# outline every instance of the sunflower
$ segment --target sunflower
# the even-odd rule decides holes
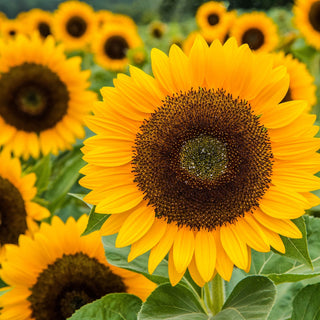
[[[11,158],[8,153],[1,153],[0,156],[0,204],[0,257],[2,260],[5,250],[5,243],[17,244],[18,242],[19,235],[30,232],[33,233],[37,228],[36,220],[39,221],[51,215],[47,209],[32,201],[32,199],[36,196],[37,190],[35,186],[36,177],[34,173],[24,175],[22,174],[21,165],[17,158]]]
[[[95,14],[91,6],[86,3],[77,1],[68,1],[60,4],[56,12],[55,12],[52,26],[54,35],[56,39],[61,41],[64,43],[66,50],[85,49],[88,44],[92,41],[92,38],[95,33],[97,29],[97,22]]]
[[[313,46],[317,49],[320,49],[320,0],[296,0],[295,5],[293,8],[294,18],[295,25],[296,25],[306,39],[309,44]]]
[[[287,71],[290,77],[290,82],[288,90],[285,96],[282,101],[283,102],[294,100],[306,100],[308,104],[307,111],[310,111],[311,107],[316,104],[316,87],[314,83],[314,78],[309,72],[305,64],[294,58],[291,54],[285,55],[284,52],[281,52],[273,54],[274,60],[274,66],[284,65],[287,69]]]
[[[117,24],[109,24],[102,28],[96,36],[92,44],[92,50],[96,63],[102,66],[107,69],[114,71],[122,71],[127,66],[129,61],[127,55],[128,50],[137,48],[143,45],[142,41],[135,28],[131,28],[127,25]]]
[[[110,17],[110,19],[109,24],[113,24],[126,25],[128,28],[137,29],[137,25],[136,24],[132,18],[124,14],[112,14]]]
[[[8,40],[13,38],[20,34],[24,33],[23,25],[19,20],[15,19],[7,19],[5,20],[1,20],[0,25],[0,32],[1,36],[4,40]]]
[[[111,11],[107,10],[98,10],[100,11],[96,11],[95,14],[98,26],[100,28],[111,21],[113,14]]]
[[[277,45],[279,41],[276,24],[265,13],[261,12],[254,12],[250,13],[244,14],[237,19],[234,23],[230,33],[231,36],[235,37],[239,45],[246,43],[253,51],[258,52],[269,52],[273,50]]]
[[[160,21],[153,21],[149,26],[149,32],[152,38],[159,39],[161,39],[163,36],[166,30],[166,24],[165,24]]]
[[[3,263],[0,272],[1,277],[9,286],[11,290],[0,297],[0,305],[3,309],[1,310],[0,319],[43,320],[63,320],[69,317],[83,305],[91,302],[109,293],[125,292],[137,295],[144,300],[149,295],[156,285],[143,276],[108,264],[105,257],[103,248],[98,231],[86,236],[80,237],[86,226],[88,220],[86,214],[77,221],[70,217],[65,224],[57,217],[53,217],[51,226],[45,223],[41,224],[39,231],[34,235],[34,239],[24,236],[19,237],[19,245],[7,245],[6,259]]]
[[[22,156],[26,159],[30,156],[37,158],[41,153],[45,155],[49,153],[57,154],[61,150],[70,149],[75,140],[84,136],[84,130],[82,126],[84,116],[88,114],[91,106],[96,97],[94,93],[85,89],[91,84],[87,81],[90,71],[80,71],[81,58],[76,57],[67,60],[63,52],[63,46],[56,46],[52,37],[50,36],[43,40],[35,33],[30,39],[22,35],[4,45],[0,45],[0,53],[1,57],[0,64],[0,132],[1,130],[0,144],[18,156]]]
[[[200,29],[206,29],[208,28],[213,29],[217,28],[222,24],[223,24],[224,17],[226,13],[226,8],[222,3],[213,1],[209,1],[201,5],[198,9],[196,13],[196,21]]]
[[[29,28],[29,33],[31,34],[36,31],[37,32],[44,38],[51,34],[52,16],[50,12],[35,8],[29,11],[27,17],[25,18],[25,22]]]
[[[273,60],[269,55],[253,54],[246,44],[238,47],[234,38],[230,38],[223,46],[217,39],[209,47],[203,38],[197,37],[189,55],[185,55],[177,46],[172,46],[168,56],[154,48],[151,53],[153,78],[135,67],[130,68],[130,76],[119,74],[112,87],[104,87],[101,91],[104,100],[95,104],[94,113],[88,120],[88,127],[97,134],[86,140],[83,147],[84,159],[88,164],[80,171],[85,175],[79,183],[91,190],[84,200],[96,206],[96,212],[112,214],[101,228],[102,235],[117,233],[116,248],[131,245],[129,261],[150,250],[148,267],[151,274],[169,251],[169,275],[172,285],[178,283],[187,269],[195,281],[201,286],[212,278],[216,271],[226,280],[230,279],[234,265],[246,271],[250,268],[251,248],[261,252],[269,252],[271,247],[284,254],[285,248],[279,235],[294,238],[301,238],[301,233],[291,220],[298,217],[320,200],[309,191],[319,189],[320,180],[312,175],[319,170],[320,159],[316,151],[319,147],[319,141],[313,137],[319,128],[312,125],[316,117],[303,112],[307,105],[302,101],[280,102],[288,91],[289,77],[284,66],[273,68]]]

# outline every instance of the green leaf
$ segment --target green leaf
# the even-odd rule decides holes
[[[256,252],[252,249],[252,262],[250,272],[250,274],[258,274],[267,276],[277,284],[285,282],[295,282],[314,277],[320,275],[320,219],[312,217],[304,216],[307,233],[307,239],[310,258],[313,265],[313,269],[311,269],[307,266],[299,261],[295,260],[284,255],[276,254],[272,252],[264,253]]]
[[[298,293],[293,302],[293,307],[292,320],[320,320],[320,283],[310,285],[304,288]]]
[[[90,213],[87,226],[85,230],[82,234],[82,236],[89,234],[92,232],[96,231],[101,229],[102,226],[107,219],[110,215],[106,214],[100,214],[95,212],[95,206],[93,206]]]
[[[46,190],[49,183],[49,181],[51,174],[52,168],[52,164],[50,155],[48,155],[36,162],[36,164],[27,172],[33,172],[36,174],[37,178],[35,185],[37,189],[37,194],[40,194],[39,195]]]
[[[146,253],[138,257],[129,263],[127,260],[128,255],[130,251],[130,247],[119,248],[115,248],[115,240],[117,235],[103,236],[102,240],[105,251],[106,256],[109,263],[115,266],[123,268],[136,272],[141,273],[151,280],[157,283],[161,283],[168,282],[168,263],[166,259],[163,259],[152,275],[149,274],[147,268],[148,264],[149,252]]]
[[[174,287],[167,283],[161,285],[151,293],[151,294],[143,304],[138,316],[138,320],[158,320],[162,319],[173,320],[182,320],[186,319],[193,320],[208,320],[209,318],[202,306],[197,295],[196,295],[186,287],[180,284]]]
[[[262,320],[267,319],[274,302],[276,293],[276,288],[272,281],[266,277],[260,276],[249,276],[239,282],[234,289],[223,306],[222,311],[217,314],[213,319],[216,320],[231,320],[229,319],[238,320]]]
[[[137,297],[133,295],[124,293],[115,293],[113,294],[109,294],[103,297],[102,298],[84,306],[78,310],[68,319],[71,320],[137,320],[137,315],[141,307],[142,301]]]
[[[310,268],[312,269],[313,267],[312,262],[309,255],[307,241],[306,227],[304,217],[300,217],[300,218],[293,220],[292,220],[299,229],[301,232],[303,237],[300,239],[294,239],[285,237],[281,237],[282,239],[286,249],[286,253],[284,254],[279,253],[280,255],[284,255],[287,257],[297,260],[306,265]]]
[[[93,205],[90,204],[83,200],[83,198],[87,195],[85,194],[73,193],[69,193],[67,194],[75,198],[80,200],[86,204],[91,210],[93,206]]]

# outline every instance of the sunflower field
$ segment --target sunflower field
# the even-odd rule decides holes
[[[0,3],[0,320],[320,320],[320,7],[320,0],[269,1],[247,0],[214,1],[168,0],[87,0],[13,0]]]

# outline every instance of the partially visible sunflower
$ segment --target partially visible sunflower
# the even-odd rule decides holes
[[[111,21],[113,14],[111,11],[107,10],[100,10],[95,12],[97,23],[98,27],[100,28],[107,24]]]
[[[54,35],[56,39],[61,41],[64,43],[66,50],[86,49],[86,48],[91,41],[97,29],[97,22],[95,14],[91,6],[86,3],[78,1],[67,1],[60,4],[54,15],[53,23],[52,26]]]
[[[0,46],[0,75],[0,129],[2,133],[0,137],[0,144],[17,156],[22,156],[26,159],[31,156],[35,158],[39,157],[41,153],[45,155],[49,153],[57,154],[61,150],[70,149],[77,138],[84,137],[83,119],[89,112],[92,104],[96,97],[94,93],[86,90],[89,85],[88,79],[90,75],[90,71],[80,71],[81,59],[77,57],[69,59],[65,57],[62,46],[56,46],[53,38],[50,36],[43,40],[35,33],[30,39],[24,36],[19,36],[14,40]]]
[[[252,248],[257,251],[268,252],[272,247],[284,254],[285,248],[279,234],[292,238],[301,238],[301,232],[291,220],[302,216],[306,210],[320,201],[310,191],[320,188],[320,179],[312,175],[319,170],[320,158],[316,151],[319,147],[319,140],[313,137],[319,128],[313,125],[316,116],[305,114],[306,103],[299,101],[280,103],[288,89],[289,77],[284,66],[273,68],[273,59],[268,55],[254,54],[246,44],[238,47],[233,37],[223,45],[216,39],[209,48],[204,38],[198,37],[187,56],[176,45],[171,47],[169,57],[159,50],[153,49],[151,54],[153,78],[135,67],[130,67],[130,76],[119,74],[112,87],[106,87],[101,90],[103,101],[95,103],[94,114],[88,121],[88,126],[96,135],[86,140],[83,147],[84,159],[88,163],[81,171],[85,176],[80,181],[81,185],[91,190],[84,200],[95,205],[97,212],[111,214],[101,229],[103,235],[117,233],[116,248],[131,245],[129,261],[150,250],[148,269],[151,274],[163,258],[169,253],[168,270],[171,283],[176,285],[188,269],[195,282],[202,286],[213,277],[216,271],[226,280],[230,279],[234,265],[246,271],[250,269]]]
[[[19,20],[15,19],[5,19],[7,20],[2,20],[0,24],[0,32],[1,38],[5,40],[9,40],[15,38],[18,34],[22,34],[26,32],[25,31],[23,25]]]
[[[278,33],[276,25],[271,18],[267,16],[264,12],[253,12],[251,13],[243,14],[235,21],[229,35],[235,37],[239,45],[247,43],[251,49],[256,52],[269,52],[273,50],[277,45],[279,41]]]
[[[320,0],[296,0],[293,9],[294,17],[294,21],[296,26],[301,32],[306,39],[309,44],[313,46],[317,49],[320,49]]]
[[[24,236],[19,237],[19,246],[13,245],[7,246],[6,259],[3,263],[0,272],[1,277],[9,286],[11,290],[0,297],[1,314],[0,319],[31,320],[63,320],[68,318],[80,307],[110,293],[123,292],[134,294],[145,300],[156,285],[141,275],[109,265],[106,260],[99,233],[95,232],[86,236],[80,237],[86,226],[88,220],[86,214],[77,221],[70,217],[65,224],[57,217],[53,217],[51,226],[45,223],[41,224],[39,231],[34,235],[34,239]]]
[[[163,22],[159,21],[153,21],[149,26],[149,33],[153,38],[160,39],[162,38],[166,30],[167,26]]]
[[[92,50],[96,63],[109,70],[116,71],[123,71],[128,64],[129,61],[127,55],[127,51],[130,49],[134,49],[143,46],[143,43],[135,28],[132,28],[127,25],[120,24],[115,24],[107,25],[101,29],[94,39],[92,43]]]
[[[36,222],[50,216],[49,210],[32,201],[37,194],[37,190],[35,186],[36,176],[34,173],[23,175],[20,162],[17,158],[13,158],[7,153],[1,153],[0,156],[0,218],[0,260],[2,260],[5,252],[5,243],[18,244],[19,234],[32,233],[39,227]]]
[[[128,28],[137,29],[137,26],[133,19],[127,15],[123,14],[112,14],[110,17],[110,21],[107,23],[114,25],[112,24],[117,24],[125,26],[125,24]]]
[[[200,29],[205,29],[209,28],[213,29],[217,28],[222,24],[223,24],[224,17],[226,13],[226,7],[220,2],[210,1],[201,5],[198,9],[196,13],[196,21]]]
[[[312,106],[314,106],[316,102],[316,87],[314,83],[314,78],[309,72],[305,64],[294,58],[291,54],[285,55],[284,52],[281,52],[273,54],[274,60],[274,66],[276,67],[281,65],[285,66],[290,77],[290,81],[288,90],[285,96],[282,101],[283,102],[294,100],[306,100],[308,104],[307,111],[310,111]]]
[[[25,22],[27,25],[29,29],[29,33],[31,34],[36,31],[37,32],[44,38],[51,34],[52,16],[53,15],[49,12],[36,8],[29,11],[27,17],[25,18]]]

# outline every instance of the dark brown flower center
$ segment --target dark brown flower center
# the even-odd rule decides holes
[[[256,28],[252,28],[250,29],[246,30],[242,37],[242,44],[247,43],[250,48],[250,49],[255,50],[259,49],[264,43],[264,35],[261,30],[260,30]]]
[[[158,39],[162,37],[163,35],[163,31],[158,27],[154,27],[152,30],[152,35],[154,38],[158,38]]]
[[[1,246],[7,243],[16,244],[18,243],[18,239],[20,234],[24,234],[27,229],[26,218],[27,215],[25,207],[25,203],[19,190],[8,180],[0,177],[0,242]]]
[[[16,35],[16,30],[9,30],[9,32],[8,32],[11,37],[12,35],[12,37]]]
[[[51,32],[50,25],[48,23],[44,22],[40,22],[38,25],[38,30],[41,36],[45,38],[49,35],[51,34]]]
[[[310,8],[308,16],[310,24],[312,25],[313,29],[317,31],[318,32],[320,32],[320,1],[313,2]]]
[[[67,23],[66,25],[66,29],[69,35],[70,35],[73,37],[78,38],[82,37],[85,33],[87,29],[87,23],[82,17],[78,16],[73,16],[75,17],[70,18]]]
[[[64,320],[68,318],[78,309],[82,306],[95,300],[109,293],[122,292],[126,292],[127,288],[124,283],[121,277],[111,272],[110,268],[100,262],[95,258],[90,257],[83,253],[78,253],[71,255],[64,255],[56,260],[53,264],[48,265],[38,276],[36,284],[30,290],[32,292],[28,299],[31,302],[32,316],[35,320]]]
[[[9,124],[13,126],[17,129],[29,132],[38,132],[54,127],[63,117],[67,112],[69,100],[69,93],[67,87],[60,79],[58,75],[45,66],[32,63],[26,63],[19,66],[13,67],[7,72],[2,74],[0,80],[0,116]]]
[[[162,105],[144,121],[136,138],[133,159],[133,171],[138,188],[144,192],[146,201],[154,207],[157,218],[165,218],[169,223],[173,222],[194,229],[204,228],[210,230],[228,223],[232,223],[239,217],[259,206],[259,201],[268,189],[272,172],[272,151],[267,129],[259,121],[259,117],[253,113],[250,105],[245,101],[236,99],[221,90],[214,91],[200,88],[168,97],[164,100]]]
[[[209,15],[208,16],[207,18],[209,25],[213,26],[219,23],[220,18],[219,17],[217,14],[214,13]]]
[[[126,53],[129,48],[128,42],[123,37],[119,36],[112,36],[105,41],[104,47],[104,51],[107,56],[111,59],[118,60],[124,59],[126,57]]]

